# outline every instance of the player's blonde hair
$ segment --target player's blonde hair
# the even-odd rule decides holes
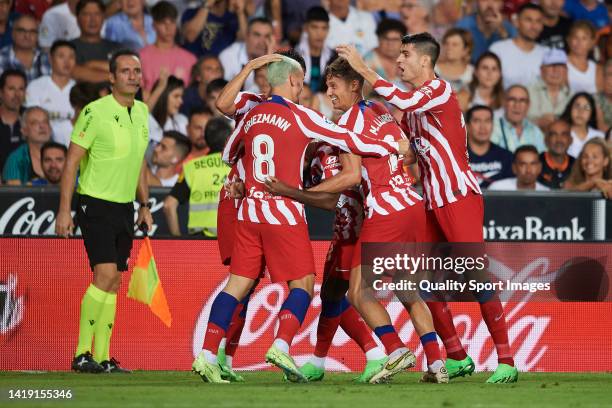
[[[267,70],[267,79],[271,87],[279,86],[287,82],[290,74],[297,72],[301,72],[302,68],[300,64],[296,61],[283,55],[280,61],[269,63]]]

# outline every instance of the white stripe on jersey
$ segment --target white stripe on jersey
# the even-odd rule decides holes
[[[381,197],[388,203],[396,210],[399,211],[405,209],[405,208],[395,197],[391,196],[389,192],[387,191],[386,191],[381,194]]]
[[[353,132],[360,134],[363,132],[364,126],[364,116],[362,111],[358,108],[354,108],[352,109],[357,109],[357,116],[354,124],[353,125]],[[391,141],[395,141],[392,138]]]
[[[432,145],[430,145],[429,154],[433,159],[436,163],[439,170],[440,175],[442,179],[444,189],[444,193],[449,203],[457,201],[453,193],[451,181],[448,173],[446,169],[442,158],[436,148]],[[430,168],[431,173],[435,173],[433,168]],[[460,176],[460,172],[457,177],[458,179]]]
[[[242,129],[244,122],[244,117],[240,122],[235,128],[233,132],[228,139],[224,148],[222,155],[222,160],[231,166],[237,159],[234,155],[236,154],[236,151],[232,151],[232,148],[235,142],[235,140],[240,133]]]
[[[431,163],[431,159],[426,155],[422,156],[424,157],[418,156],[426,163],[425,170],[424,184],[425,188],[427,197],[432,197],[432,192],[435,201],[438,207],[440,207],[443,205],[443,201],[439,191],[440,187]],[[429,146],[430,150],[432,148],[429,143],[426,139],[421,139],[421,143],[425,145]],[[431,191],[433,188],[433,192]]]
[[[304,210],[304,206],[303,204],[296,201],[291,201],[296,208],[301,217],[305,219],[303,220],[306,220]]]
[[[281,223],[272,213],[270,210],[270,205],[268,200],[258,200],[261,204],[261,209],[264,216],[268,224],[276,225],[280,225]]]
[[[397,191],[402,195],[402,196],[405,201],[411,205],[411,206],[415,204],[415,202],[408,197],[409,193],[410,195],[414,194],[418,196],[418,194],[411,192],[413,191],[409,188],[407,189],[401,189]],[[417,201],[421,201],[418,199],[417,199]],[[408,191],[408,195],[407,193]]]
[[[246,202],[250,221],[253,222],[259,223],[260,222],[257,216],[256,211],[256,205],[253,199],[247,197]],[[243,199],[243,206],[245,202]]]
[[[286,219],[289,223],[289,225],[295,225],[298,223],[297,222],[293,215],[287,206],[286,206],[284,201],[280,200],[275,200],[276,202],[277,209],[284,215]]]

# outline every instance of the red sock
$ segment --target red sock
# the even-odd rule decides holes
[[[203,347],[205,349],[216,355],[218,350],[219,345],[221,341],[225,336],[225,330],[219,326],[214,323],[209,322],[207,326],[207,330],[205,336]]]
[[[423,344],[424,353],[425,353],[427,359],[428,365],[430,365],[434,362],[441,359],[441,357],[439,345],[436,338],[436,340],[434,341],[429,341]]]
[[[374,332],[384,345],[387,355],[389,355],[396,350],[405,346],[399,337],[397,333],[392,325],[387,325],[383,326],[375,327]]]
[[[340,325],[347,335],[357,343],[364,353],[376,347],[377,345],[371,334],[371,331],[354,307],[350,306],[341,314]]]
[[[320,315],[318,324],[317,329],[317,340],[314,352],[314,355],[321,358],[326,357],[331,346],[334,337],[338,327],[340,323],[340,316],[331,317],[327,317]]]
[[[426,302],[427,305],[431,312],[435,329],[438,335],[442,340],[446,350],[447,357],[456,360],[461,360],[466,359],[467,355],[457,335],[455,327],[453,322],[453,318],[446,302]]]
[[[502,305],[498,297],[497,296],[487,302],[480,304],[481,313],[494,342],[498,357],[498,362],[514,366],[514,361],[510,349],[506,322]]]
[[[225,355],[233,356],[239,344],[240,338],[246,321],[245,317],[241,316],[241,313],[244,307],[244,306],[241,302],[236,308],[229,327],[227,331],[226,338]]]
[[[279,314],[279,328],[276,337],[277,339],[281,339],[286,341],[290,346],[295,335],[298,331],[301,325],[299,320],[290,310],[286,309],[282,309]]]

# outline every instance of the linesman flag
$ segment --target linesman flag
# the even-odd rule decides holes
[[[138,301],[148,305],[153,313],[162,320],[167,327],[171,326],[172,319],[165,294],[162,287],[157,270],[153,254],[151,243],[149,238],[145,236],[138,254],[137,260],[130,279],[127,296]]]

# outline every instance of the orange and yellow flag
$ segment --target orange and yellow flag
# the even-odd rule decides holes
[[[161,319],[166,326],[170,327],[172,320],[166,297],[161,284],[153,255],[151,243],[149,238],[145,237],[139,252],[135,266],[130,279],[127,296],[148,305],[154,314]]]

